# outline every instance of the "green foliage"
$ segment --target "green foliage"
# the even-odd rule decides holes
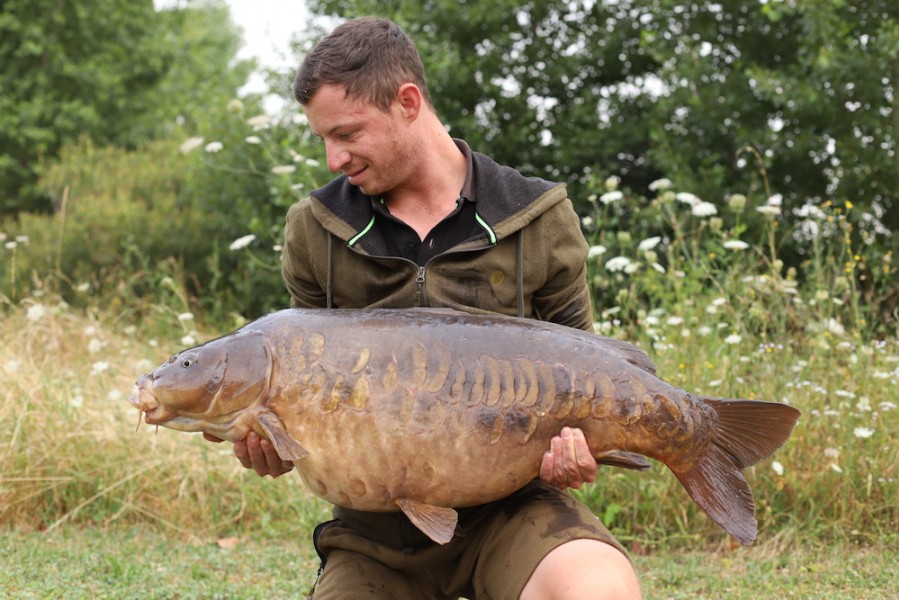
[[[599,318],[605,328],[618,323],[625,327],[659,321],[663,316],[702,323],[711,314],[720,313],[726,333],[760,335],[764,341],[788,331],[791,336],[814,336],[825,330],[853,330],[864,339],[893,330],[898,317],[895,295],[896,267],[892,253],[873,243],[860,242],[856,232],[864,226],[864,215],[852,203],[809,205],[788,223],[778,196],[733,194],[721,209],[663,178],[650,184],[652,196],[644,197],[620,186],[620,178],[612,176],[602,182],[592,178],[587,184],[591,211],[582,218],[585,234],[592,247],[587,272]],[[784,258],[787,246],[802,259],[790,266]],[[700,298],[714,303],[701,305]]]
[[[647,0],[600,2],[407,0],[383,3],[369,0],[318,0],[310,4],[317,11],[348,17],[369,13],[393,18],[409,32],[421,51],[438,111],[456,134],[469,140],[474,148],[533,174],[569,182],[578,209],[587,211],[585,183],[596,173],[616,173],[625,187],[646,195],[648,184],[664,174],[705,200],[720,204],[729,194],[765,194],[772,188],[782,195],[785,220],[807,203],[852,202],[865,217],[857,222],[882,245],[898,247],[890,232],[899,229],[897,139],[899,135],[899,113],[895,85],[899,53],[899,4],[885,0],[857,2],[682,2]],[[783,257],[791,266],[802,259],[788,254]]]
[[[279,253],[286,208],[311,189],[326,181],[311,134],[300,116],[288,117],[287,124],[260,112],[251,99],[246,103],[233,99],[208,109],[202,136],[187,136],[185,127],[175,130],[171,140],[148,143],[133,152],[109,147],[98,149],[88,140],[63,148],[59,161],[48,169],[41,181],[42,190],[61,200],[54,214],[23,214],[0,224],[0,229],[9,246],[0,251],[0,292],[15,301],[36,286],[61,294],[69,303],[82,304],[90,298],[102,297],[113,306],[147,306],[176,300],[182,311],[199,310],[213,319],[230,320],[233,313],[254,317],[289,304],[280,275]]]
[[[216,96],[232,97],[247,75],[249,64],[231,64],[240,38],[222,5],[156,12],[152,0],[100,0],[90,4],[47,0],[5,0],[0,18],[0,60],[5,67],[0,75],[0,214],[50,209],[50,200],[36,184],[45,162],[55,157],[63,144],[74,143],[84,135],[100,145],[112,143],[131,148],[159,135],[180,115],[186,121],[199,119]]]

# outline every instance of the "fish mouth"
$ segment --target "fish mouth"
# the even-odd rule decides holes
[[[139,409],[143,414],[143,420],[149,425],[158,425],[163,424],[173,419],[176,415],[164,407],[154,395],[150,388],[151,382],[147,376],[142,376],[135,384],[129,399],[129,403]]]

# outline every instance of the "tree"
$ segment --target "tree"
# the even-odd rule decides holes
[[[622,0],[615,2],[534,0],[530,2],[430,0],[315,0],[312,9],[341,16],[372,13],[392,17],[408,31],[420,48],[439,112],[460,136],[468,138],[475,147],[526,171],[568,181],[581,207],[589,173],[621,176],[623,185],[644,193],[649,182],[663,175],[710,201],[719,202],[729,193],[759,191],[754,200],[764,202],[768,193],[783,194],[785,212],[808,201],[849,200],[866,212],[860,221],[883,233],[899,228],[897,141],[899,114],[894,82],[899,70],[899,4],[885,0],[837,1],[790,0],[749,3],[738,1]],[[748,147],[763,157],[761,165],[746,160]]]
[[[0,60],[4,66],[0,76],[0,215],[51,207],[35,185],[43,162],[54,157],[62,145],[86,136],[96,142],[133,147],[161,133],[177,114],[202,115],[202,104],[215,94],[233,94],[246,79],[247,65],[231,66],[240,38],[222,5],[157,12],[151,0],[95,0],[90,3],[55,0],[4,0],[0,17]]]

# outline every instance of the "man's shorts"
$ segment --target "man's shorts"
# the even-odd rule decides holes
[[[624,548],[590,510],[571,495],[539,481],[535,481],[509,497],[486,505],[461,510],[455,537],[445,545],[434,544],[415,528],[402,513],[364,513],[339,507],[334,510],[336,520],[319,525],[314,536],[316,549],[323,560],[324,568],[316,585],[313,598],[319,600],[389,599],[456,600],[461,596],[473,600],[517,599],[539,563],[554,548],[574,539],[595,539],[612,545],[626,554]]]

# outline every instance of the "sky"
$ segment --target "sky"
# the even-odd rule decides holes
[[[256,58],[260,65],[271,67],[297,66],[290,50],[290,41],[295,33],[302,31],[310,15],[303,0],[224,0],[230,9],[232,21],[243,30],[244,45],[238,53],[238,58]],[[253,76],[242,91],[247,92],[265,92],[265,84],[260,76]],[[154,0],[157,9],[180,5],[184,0]],[[271,108],[287,99],[270,98],[266,100],[266,107]]]

